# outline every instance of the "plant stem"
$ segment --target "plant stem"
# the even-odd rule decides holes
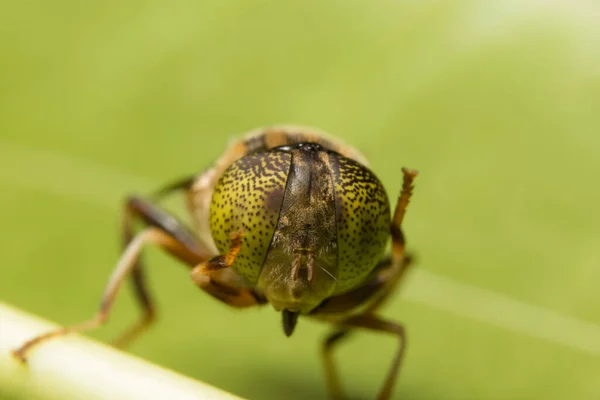
[[[57,328],[56,326],[6,304],[0,302],[0,399],[59,399],[66,400],[77,399],[146,400],[159,399],[196,400],[200,399],[221,400],[240,400],[239,398],[203,383],[184,376],[76,334],[50,340],[32,349],[25,365],[13,357],[10,351],[35,335]]]

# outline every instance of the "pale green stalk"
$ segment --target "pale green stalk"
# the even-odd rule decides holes
[[[23,364],[12,356],[10,351],[26,340],[40,333],[56,328],[56,326],[18,309],[0,302],[0,399],[55,399],[66,400],[77,399],[146,400],[157,399],[196,400],[200,399],[221,400],[234,400],[239,398],[215,388],[94,341],[81,335],[73,335],[49,341],[33,349],[29,355],[27,364]]]

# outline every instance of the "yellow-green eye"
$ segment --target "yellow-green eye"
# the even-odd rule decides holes
[[[387,195],[383,186],[376,176],[366,167],[355,161],[338,155],[333,162],[336,166],[333,171],[334,188],[335,192],[338,247],[338,281],[335,292],[340,293],[349,289],[361,282],[372,270],[377,262],[381,259],[390,236],[390,209]]]
[[[229,247],[231,235],[240,232],[244,233],[242,247],[232,268],[251,283],[256,283],[278,222],[292,156],[284,152],[263,152],[245,156],[234,163],[226,170],[215,187],[210,210],[210,228],[219,252],[226,253]]]

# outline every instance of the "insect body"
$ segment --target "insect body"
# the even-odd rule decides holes
[[[156,194],[155,201],[178,190],[185,192],[188,209],[196,228],[194,232],[150,201],[132,196],[126,202],[123,223],[125,250],[110,279],[96,317],[80,325],[64,328],[32,339],[13,353],[23,360],[32,346],[48,338],[98,326],[106,320],[122,281],[130,275],[144,311],[143,318],[117,340],[117,344],[124,345],[153,320],[154,308],[145,284],[139,256],[144,245],[151,244],[162,248],[190,267],[193,282],[218,300],[235,307],[247,307],[269,303],[282,314],[283,328],[286,335],[292,334],[300,315],[325,320],[336,328],[324,342],[323,351],[328,387],[332,398],[342,398],[342,391],[333,367],[331,353],[332,347],[354,327],[395,334],[399,341],[399,347],[378,399],[390,399],[403,354],[405,342],[404,327],[376,316],[376,309],[393,291],[411,261],[405,254],[401,224],[411,193],[416,171],[404,169],[404,184],[393,214],[383,185],[369,169],[367,161],[360,152],[320,132],[299,127],[273,127],[252,132],[234,142],[214,165],[200,174],[168,186]],[[143,221],[147,228],[136,234],[132,226],[137,219]],[[386,255],[386,248],[391,237],[391,252]]]

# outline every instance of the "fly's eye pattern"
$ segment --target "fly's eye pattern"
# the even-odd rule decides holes
[[[336,292],[341,293],[355,285],[370,273],[382,256],[389,239],[390,225],[390,210],[387,193],[379,180],[369,169],[357,162],[344,157],[337,156],[337,168],[334,168],[334,186],[336,206],[336,222],[339,252],[338,257],[339,268]]]
[[[279,214],[283,200],[292,155],[284,152],[261,152],[242,157],[226,169],[216,185],[212,199],[209,222],[213,238],[220,252],[226,253],[231,244],[231,236],[243,231],[242,246],[233,266],[238,273],[251,283],[256,283],[279,219]]]

